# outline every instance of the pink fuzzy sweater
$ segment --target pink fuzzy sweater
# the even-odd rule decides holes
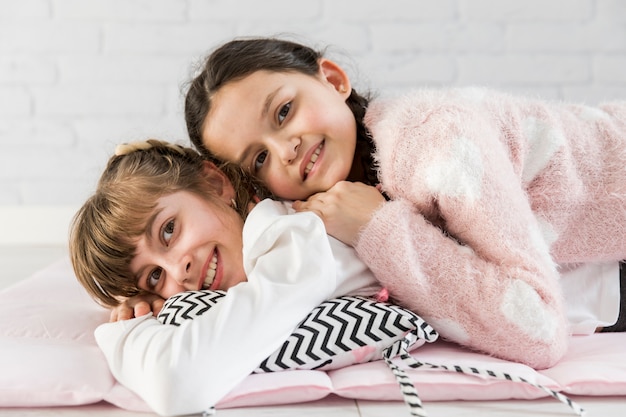
[[[553,366],[565,353],[569,334],[559,284],[558,264],[626,259],[626,102],[612,103],[593,108],[521,98],[477,88],[447,90],[422,90],[391,100],[374,100],[370,105],[365,120],[374,137],[383,189],[393,200],[383,205],[361,232],[355,248],[395,300],[421,314],[444,338],[495,356],[541,368]]]

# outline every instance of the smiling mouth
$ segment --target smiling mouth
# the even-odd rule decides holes
[[[205,278],[204,277],[203,289],[210,289],[210,288],[213,283],[214,282],[217,270],[217,252],[214,252],[211,260],[208,267]]]
[[[325,141],[322,141],[311,155],[310,160],[307,164],[304,171],[304,177],[303,179],[305,180],[315,164],[319,156],[324,145]]]

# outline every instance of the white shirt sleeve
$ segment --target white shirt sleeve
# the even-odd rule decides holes
[[[214,405],[238,384],[283,343],[302,319],[315,307],[330,296],[335,288],[335,266],[323,223],[312,212],[283,216],[279,206],[262,202],[251,212],[244,229],[244,261],[248,281],[231,288],[220,302],[198,318],[187,321],[180,326],[163,325],[150,315],[119,322],[103,324],[95,330],[96,339],[106,358],[113,374],[118,381],[135,392],[160,415],[174,415],[199,413]]]

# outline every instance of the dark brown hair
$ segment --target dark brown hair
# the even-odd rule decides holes
[[[211,108],[212,98],[224,85],[241,79],[257,71],[263,70],[277,72],[285,72],[294,71],[313,76],[319,72],[319,60],[323,57],[323,53],[296,42],[274,38],[246,38],[232,40],[215,49],[206,59],[198,75],[189,83],[185,100],[185,120],[191,142],[201,153],[216,163],[220,162],[204,144],[202,138],[202,133],[206,118]],[[366,95],[361,95],[353,89],[346,103],[354,115],[357,127],[357,150],[355,155],[359,155],[367,176],[364,181],[374,186],[377,182],[372,154],[374,149],[372,140],[363,120],[370,97]]]

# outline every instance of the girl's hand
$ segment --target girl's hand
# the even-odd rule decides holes
[[[340,181],[327,191],[315,194],[306,201],[294,201],[293,208],[297,211],[311,211],[317,214],[324,222],[327,233],[348,245],[354,246],[359,232],[369,221],[374,213],[385,200],[377,188],[356,182]]]
[[[151,312],[155,317],[159,313],[163,306],[165,300],[156,294],[143,293],[132,297],[128,298],[119,305],[111,309],[110,318],[110,322],[132,319],[133,318],[142,316]]]

